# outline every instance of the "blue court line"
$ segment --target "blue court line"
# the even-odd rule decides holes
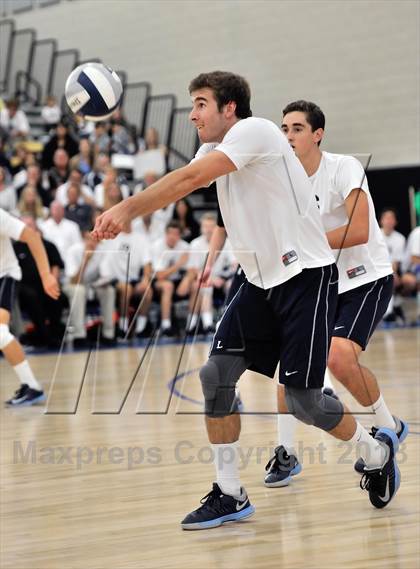
[[[168,382],[167,386],[170,392],[178,397],[182,400],[188,401],[199,406],[204,407],[204,402],[199,401],[195,399],[189,397],[180,392],[175,386],[178,381],[191,374],[198,371],[202,366],[189,370],[177,375],[177,376]]]

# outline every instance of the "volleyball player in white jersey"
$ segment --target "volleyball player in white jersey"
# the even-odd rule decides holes
[[[394,457],[399,444],[395,431],[381,428],[373,439],[340,402],[321,393],[337,296],[337,269],[323,229],[318,209],[305,171],[279,128],[269,120],[251,117],[249,87],[243,77],[220,71],[198,75],[189,86],[193,107],[190,116],[203,143],[192,163],[166,175],[141,193],[127,199],[98,217],[93,232],[97,239],[114,238],[121,230],[125,221],[163,207],[216,180],[219,203],[232,249],[248,278],[227,308],[216,332],[208,361],[201,369],[200,376],[205,402],[206,425],[209,439],[213,446],[217,481],[196,510],[187,515],[181,523],[184,529],[205,529],[250,516],[255,511],[238,477],[238,442],[240,431],[240,416],[236,413],[235,386],[241,374],[249,368],[272,376],[280,359],[280,380],[285,383],[288,405],[299,419],[325,430],[340,440],[366,443],[358,446],[368,467],[370,501],[378,507],[386,506],[398,490],[401,477]],[[380,471],[382,476],[369,475]]]
[[[320,108],[315,103],[300,100],[289,104],[283,111],[282,129],[308,175],[319,206],[322,219],[329,243],[333,250],[339,272],[339,298],[327,368],[350,392],[367,413],[372,413],[374,425],[372,429],[374,435],[381,426],[395,430],[401,443],[408,434],[408,426],[404,421],[392,416],[380,392],[377,380],[371,370],[361,364],[359,359],[376,327],[386,312],[393,290],[393,271],[385,241],[376,219],[374,206],[368,187],[366,176],[360,162],[354,157],[329,153],[321,150],[319,145],[324,134],[325,118]],[[278,385],[278,429],[279,445],[268,465],[264,484],[273,487],[285,486],[290,483],[291,477],[301,472],[301,466],[297,460],[295,434],[297,422],[294,416],[288,413],[284,386]],[[359,459],[354,466],[357,471],[363,473],[364,461]]]
[[[15,288],[22,275],[20,267],[10,239],[19,240],[27,244],[35,260],[45,293],[54,299],[59,297],[59,287],[56,279],[51,272],[47,256],[40,235],[27,226],[21,221],[0,208],[0,349],[8,362],[12,366],[20,381],[20,386],[13,397],[6,401],[7,406],[28,406],[45,400],[45,396],[41,386],[35,377],[26,358],[22,346],[9,330],[10,317],[15,299]]]

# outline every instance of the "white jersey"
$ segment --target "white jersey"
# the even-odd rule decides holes
[[[367,195],[369,207],[369,234],[368,243],[333,251],[339,272],[339,294],[389,275],[393,273],[387,248],[380,229],[376,219],[374,205],[369,190],[365,174],[361,164],[355,157],[322,152],[322,158],[317,172],[309,178],[312,183],[315,194],[318,201],[323,224],[326,232],[346,225],[349,221],[345,206],[345,200],[354,189],[361,188]]]
[[[404,259],[406,239],[402,234],[395,230],[389,235],[385,234],[383,230],[381,230],[385,242],[387,247],[391,262],[402,263]]]
[[[416,270],[412,262],[412,256],[420,257],[420,226],[415,227],[408,236],[404,259],[402,266],[403,271]]]
[[[108,248],[108,242],[102,241],[96,247],[85,268],[81,282],[84,284],[89,284],[104,276],[102,272],[102,265],[104,265],[106,261],[106,252]],[[82,265],[86,252],[86,244],[82,241],[74,243],[68,250],[65,267],[65,277],[69,280],[77,275]]]
[[[306,173],[282,132],[272,121],[251,117],[239,121],[232,126],[220,144],[214,143],[201,145],[196,156],[196,160],[213,150],[221,151],[233,162],[237,170],[216,180],[218,200],[233,252],[244,270],[248,281],[261,288],[268,289],[287,281],[305,269],[331,265],[334,260],[326,238],[317,206]]]
[[[74,243],[83,241],[79,226],[74,222],[65,218],[64,218],[57,224],[51,217],[47,220],[39,223],[40,228],[45,239],[51,241],[57,248],[66,266],[67,251]]]
[[[132,281],[139,281],[141,277],[141,270],[146,264],[151,263],[151,256],[148,240],[133,232],[129,233],[120,232],[114,240],[108,242],[108,246],[105,254],[106,258],[101,266],[101,276],[117,280],[121,282]]]
[[[201,272],[205,266],[210,245],[205,236],[202,235],[190,242],[190,254],[188,262],[188,268],[193,268]],[[229,274],[234,264],[236,264],[236,260],[233,254],[229,240],[226,239],[223,249],[221,250],[215,263],[212,269],[212,276],[217,277],[221,277]]]
[[[25,226],[25,225],[22,221],[14,217],[4,210],[0,208],[0,279],[7,276],[21,281],[22,273],[10,239],[19,240]]]
[[[165,270],[177,263],[182,255],[189,252],[190,246],[186,241],[180,239],[173,248],[169,248],[165,238],[161,238],[151,246],[151,251],[153,268],[156,272]],[[171,274],[168,278],[171,280],[178,280],[181,276],[180,271]]]

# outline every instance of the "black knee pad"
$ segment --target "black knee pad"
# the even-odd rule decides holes
[[[205,412],[208,417],[223,417],[237,412],[237,402],[235,392],[236,384],[240,376],[247,367],[244,358],[230,355],[222,355],[218,356],[211,356],[204,366],[200,370],[200,378],[205,401]]]
[[[329,432],[336,427],[340,422],[344,413],[344,408],[342,403],[338,400],[328,395],[325,395],[320,388],[314,389],[297,389],[285,385],[285,393],[286,401],[289,411],[298,419],[306,424],[315,426]]]

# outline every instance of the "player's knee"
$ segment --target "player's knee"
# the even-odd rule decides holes
[[[351,347],[343,345],[343,339],[339,342],[332,342],[328,358],[328,367],[332,374],[341,382],[346,381],[346,378],[352,375],[353,368],[357,363],[357,357]]]
[[[340,422],[344,413],[344,408],[341,402],[330,396],[324,394],[320,388],[314,389],[297,389],[286,386],[285,391],[287,405],[290,412],[298,419],[306,424],[315,426],[329,432],[336,427]]]
[[[224,368],[216,358],[210,357],[204,366],[200,370],[200,377],[205,403],[205,412],[208,417],[223,417],[233,413],[237,410],[235,390],[236,383],[238,378],[230,377],[227,369]]]
[[[14,339],[14,337],[10,332],[9,327],[7,324],[1,323],[0,326],[0,350],[2,350],[8,346]]]

